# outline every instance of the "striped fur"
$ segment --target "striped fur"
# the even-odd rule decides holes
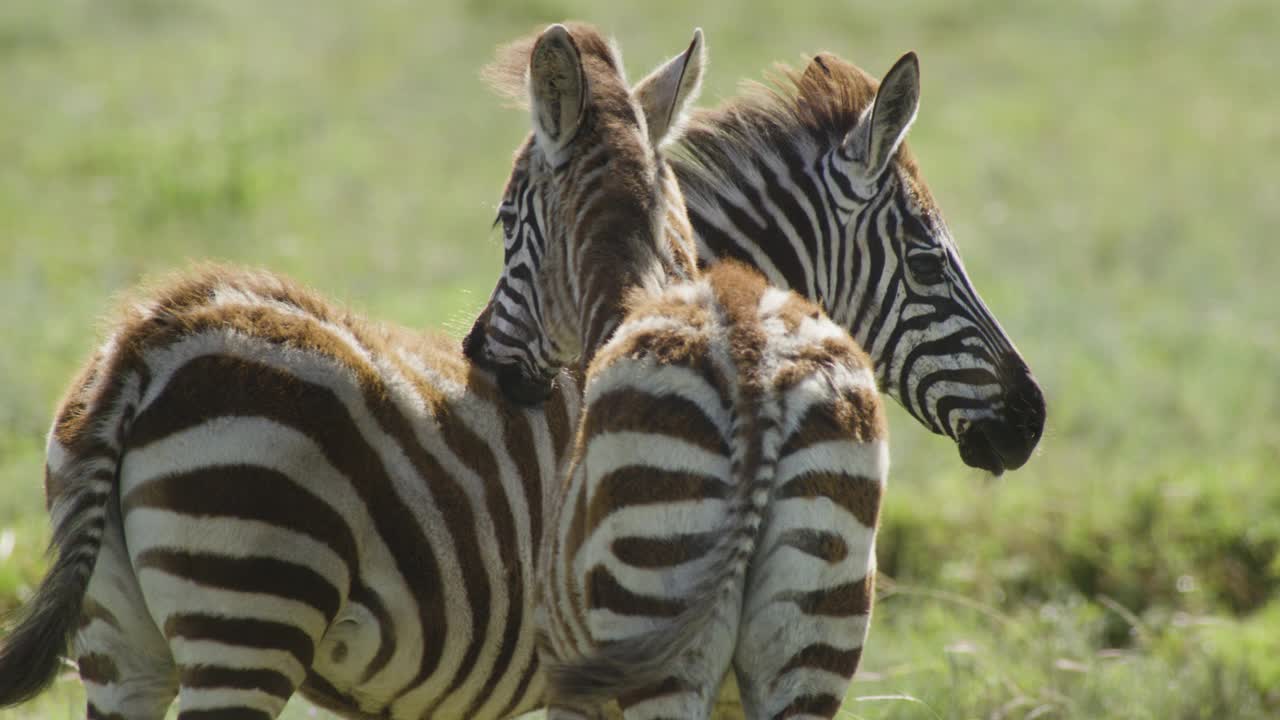
[[[879,386],[929,429],[956,439],[963,461],[996,474],[1022,466],[1038,443],[1045,420],[1045,400],[1028,367],[968,279],[956,245],[904,139],[919,102],[919,70],[915,55],[908,53],[878,82],[856,67],[830,54],[818,54],[801,73],[783,68],[774,88],[759,87],[718,109],[694,114],[673,163],[698,241],[699,260],[708,263],[731,257],[758,268],[774,286],[793,289],[821,305],[834,321],[846,327],[873,360]]]
[[[619,698],[628,718],[706,717],[718,694],[720,680],[733,665],[747,718],[834,716],[858,663],[870,613],[874,565],[874,537],[888,463],[886,427],[869,362],[848,334],[795,294],[768,288],[759,276],[732,263],[717,264],[705,278],[639,301],[590,365],[577,444],[540,568],[548,638],[550,701],[567,716],[590,715],[607,700]]]
[[[50,433],[47,478],[58,557],[29,614],[0,654],[0,697],[11,703],[41,686],[10,674],[33,650],[58,654],[71,634],[92,718],[160,718],[177,693],[183,718],[273,718],[295,690],[350,717],[503,718],[536,708],[544,692],[534,650],[531,598],[536,543],[546,511],[546,493],[570,436],[578,399],[567,375],[552,401],[528,411],[500,401],[492,378],[468,366],[453,341],[362,321],[276,275],[210,266],[133,299],[62,405]]]
[[[580,400],[568,375],[542,407],[520,410],[502,405],[489,374],[468,368],[444,340],[419,337],[356,319],[280,278],[223,268],[206,270],[141,294],[115,321],[108,341],[89,361],[59,409],[48,446],[47,491],[54,522],[54,562],[43,584],[0,647],[0,704],[19,702],[48,684],[71,637],[90,698],[90,717],[152,717],[177,691],[179,679],[172,647],[234,648],[236,639],[255,638],[239,657],[213,656],[248,672],[195,674],[189,695],[209,692],[219,683],[257,683],[281,693],[310,657],[303,691],[314,700],[350,716],[416,717],[418,708],[436,706],[436,716],[497,717],[538,705],[544,682],[531,652],[532,555],[549,492]],[[301,492],[272,492],[263,472],[237,467],[231,475],[261,490],[255,512],[304,507],[317,517],[283,524],[285,534],[330,539],[333,513],[345,519],[357,502],[390,513],[378,526],[410,539],[404,548],[381,541],[396,558],[438,559],[453,581],[472,567],[472,580],[446,588],[405,576],[387,555],[385,569],[361,560],[358,576],[386,578],[429,610],[391,615],[394,644],[360,634],[370,622],[341,613],[376,602],[338,587],[339,620],[316,642],[307,632],[245,610],[244,617],[157,619],[132,568],[133,542],[161,548],[167,539],[148,540],[145,523],[125,527],[119,505],[120,480],[147,481],[146,454],[134,454],[130,434],[146,382],[148,402],[182,402],[212,394],[219,400],[244,403],[235,416],[256,417],[273,406],[264,401],[308,384],[293,378],[297,367],[331,367],[332,408],[364,418],[350,442],[325,423],[308,425],[333,443],[325,453],[374,450],[385,466],[374,481],[357,472],[335,483],[335,495],[297,505]],[[806,71],[793,92],[742,100],[721,111],[694,115],[687,145],[725,164],[673,163],[685,187],[702,254],[746,257],[776,283],[801,288],[863,340],[905,325],[867,300],[900,286],[902,279],[869,281],[872,263],[851,259],[867,236],[845,232],[839,224],[793,222],[788,244],[775,241],[781,225],[772,215],[750,236],[727,228],[717,212],[732,217],[734,204],[760,214],[769,204],[749,205],[766,189],[806,189],[824,204],[820,186],[796,180],[767,186],[748,162],[751,152],[773,167],[800,151],[819,153],[861,116],[869,96],[839,60],[819,56],[835,80]],[[298,463],[286,476],[330,459],[250,444],[267,460],[240,453],[252,424],[223,420],[203,424],[201,447],[210,459],[219,452],[265,466]],[[195,354],[187,365],[162,367],[166,346],[207,342],[211,358],[222,352],[212,338],[271,363],[227,383],[224,367],[200,376]],[[400,413],[427,454],[413,451],[407,432],[380,439],[379,422],[356,400],[369,390],[396,402],[373,405]],[[680,213],[669,212],[663,273],[681,272],[691,264],[689,252],[674,239],[686,234]],[[176,515],[211,520],[231,511],[219,493],[204,492],[212,507],[182,506]],[[329,608],[333,599],[322,587],[342,572],[325,560],[309,601]],[[344,370],[342,363],[358,356],[342,343],[366,347],[365,361],[384,375]],[[620,546],[621,557],[680,549],[668,545],[631,541]],[[474,538],[423,546],[421,538],[447,535],[456,527],[473,530]],[[153,552],[143,573],[161,577],[175,559]],[[811,286],[786,269],[798,262],[822,269]],[[366,663],[355,681],[317,666]],[[916,187],[924,187],[903,149],[896,161]],[[869,342],[874,358],[887,357],[886,347],[910,348],[911,343]],[[194,463],[192,483],[222,483],[221,471],[202,474]],[[500,552],[485,552],[488,527],[503,540]],[[898,382],[888,382],[879,362],[880,385],[899,397]],[[405,642],[429,637],[416,660]],[[154,518],[155,510],[135,504],[126,514]],[[503,217],[516,226],[515,203],[503,203]],[[323,644],[353,629],[361,639]],[[393,701],[415,679],[422,689]],[[801,541],[830,554],[819,537]],[[489,618],[483,634],[472,630],[480,616]],[[397,356],[412,370],[390,371]],[[519,586],[493,581],[515,573]],[[340,490],[355,482],[378,490]],[[298,522],[317,524],[313,533],[295,528]],[[430,517],[421,499],[439,503]],[[448,445],[434,464],[422,460]],[[443,615],[449,625],[422,627]],[[667,115],[670,126],[680,127],[683,117]],[[523,65],[514,83],[524,93]],[[842,276],[842,262],[860,269]],[[240,553],[251,539],[227,547]],[[798,242],[809,254],[789,254]],[[405,496],[418,503],[396,509]],[[370,641],[379,650],[359,655]],[[472,522],[485,512],[497,519]],[[887,218],[870,225],[894,227]]]
[[[718,264],[706,278],[668,261],[692,245],[679,192],[659,149],[668,136],[646,129],[646,118],[680,116],[701,69],[699,35],[685,55],[657,72],[659,92],[628,91],[616,59],[588,29],[554,27],[542,35],[529,53],[532,136],[518,154],[502,207],[507,249],[501,280],[465,344],[469,358],[498,369],[504,391],[516,402],[536,399],[544,379],[580,354],[587,388],[575,448],[544,536],[539,569],[539,621],[548,671],[550,719],[598,716],[616,699],[628,718],[707,717],[731,663],[736,670],[745,710],[751,717],[834,716],[858,662],[870,610],[875,528],[888,467],[884,417],[869,361],[845,332],[799,295],[769,288],[756,272],[732,263]]]

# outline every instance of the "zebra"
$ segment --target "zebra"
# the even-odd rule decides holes
[[[170,660],[169,637],[188,646],[215,644],[214,633],[276,633],[278,650],[263,649],[291,681],[307,665],[302,694],[342,714],[400,717],[427,706],[423,693],[439,698],[438,717],[456,709],[470,717],[506,717],[540,706],[545,682],[531,647],[532,552],[559,460],[565,456],[579,401],[573,373],[561,373],[555,390],[541,408],[507,408],[491,375],[459,358],[454,342],[379,324],[356,316],[277,275],[208,266],[136,293],[111,322],[107,340],[86,364],[57,410],[48,443],[45,486],[55,524],[52,569],[0,646],[0,706],[21,702],[47,684],[70,642],[87,690],[90,717],[154,717],[178,691],[177,666]],[[134,577],[119,501],[119,480],[145,478],[127,430],[141,407],[124,402],[145,383],[148,402],[158,401],[177,366],[155,373],[146,362],[183,360],[163,347],[187,341],[196,361],[199,337],[206,338],[211,363],[221,341],[232,351],[268,360],[252,392],[242,389],[246,376],[211,373],[208,382],[224,405],[238,398],[247,412],[264,398],[322,385],[306,378],[289,379],[291,363],[302,359],[335,370],[329,381],[346,390],[330,404],[330,412],[359,410],[364,391],[344,378],[343,362],[358,356],[375,398],[397,400],[375,406],[432,441],[426,452],[404,432],[389,438],[367,418],[350,439],[318,426],[337,447],[373,447],[387,465],[364,496],[345,495],[355,504],[334,506],[346,523],[374,516],[360,505],[375,500],[380,521],[410,544],[394,548],[381,583],[399,588],[397,597],[434,609],[429,613],[378,614],[379,628],[406,641],[377,640],[379,650],[364,662],[349,637],[325,647],[273,620],[158,625]],[[227,417],[209,425],[211,444],[223,443],[240,465],[252,465],[256,458],[235,451],[236,427]],[[429,523],[418,500],[438,494],[440,506],[467,519],[459,524]],[[438,452],[445,479],[425,478],[400,458]],[[314,669],[342,655],[344,667],[366,663],[350,685]],[[810,240],[823,247],[851,240],[830,226],[797,227],[820,234]],[[207,392],[190,364],[180,378],[191,398]],[[694,114],[688,121],[695,140],[718,115]],[[480,552],[489,527],[503,542],[501,555]],[[211,519],[228,510],[185,507],[177,514]],[[434,587],[441,577],[456,580],[463,566],[483,575],[465,576],[463,586]],[[363,632],[361,617],[343,617],[343,632]],[[457,531],[467,536],[433,545],[423,540]],[[433,560],[419,579],[407,566]],[[254,657],[247,651],[233,661],[243,670]],[[420,659],[405,648],[414,641],[425,645]],[[353,612],[378,600],[347,600]],[[422,622],[442,616],[449,624],[423,627]],[[773,131],[807,133],[795,123]],[[446,681],[439,678],[451,662],[457,671]],[[418,694],[404,692],[422,675]],[[492,620],[482,628],[472,620],[482,615]],[[431,532],[413,532],[411,518]],[[252,523],[265,524],[268,505]],[[238,327],[253,318],[255,333]],[[326,356],[324,348],[352,349]],[[258,442],[249,449],[273,455]],[[797,99],[779,96],[778,107]],[[416,666],[416,674],[391,665]],[[284,692],[276,682],[267,693]],[[382,540],[375,527],[369,541]]]
[[[699,33],[658,97],[629,89],[609,48],[590,35],[554,25],[538,39],[527,65],[533,133],[517,156],[500,208],[508,216],[503,270],[491,299],[464,343],[469,358],[498,371],[500,386],[514,402],[536,401],[563,366],[586,367],[576,440],[543,535],[537,572],[538,624],[548,677],[549,720],[603,717],[605,704],[617,699],[626,718],[708,718],[731,664],[736,673],[744,708],[749,718],[835,715],[858,663],[871,609],[875,530],[888,468],[887,428],[869,357],[813,304],[792,292],[770,288],[759,273],[733,261],[718,263],[704,277],[677,260],[693,253],[678,183],[660,151],[700,84],[703,65]],[[900,129],[891,115],[870,131],[886,162]]]
[[[832,319],[849,330],[874,363],[878,386],[927,428],[955,439],[963,462],[996,475],[1023,466],[1039,442],[1047,413],[1043,394],[1026,363],[970,282],[954,241],[904,139],[917,114],[920,95],[919,62],[914,52],[902,55],[879,83],[859,68],[830,53],[818,53],[801,72],[782,67],[770,85],[758,85],[718,109],[694,113],[671,161],[681,186],[703,265],[731,257],[759,269],[774,286],[792,289],[818,303]],[[897,133],[880,138],[872,131],[881,122],[891,123]]]
[[[162,718],[176,696],[181,720],[275,717],[295,691],[329,710],[352,718],[506,718],[541,707],[546,687],[535,648],[532,594],[537,543],[572,436],[580,400],[573,373],[562,373],[540,407],[524,407],[505,401],[496,376],[466,360],[456,339],[419,333],[362,318],[281,275],[222,265],[202,265],[134,292],[116,312],[104,343],[93,353],[58,408],[47,440],[46,493],[53,526],[53,565],[0,648],[0,706],[30,699],[52,680],[69,645],[86,689],[88,718]],[[659,97],[673,82],[669,68],[636,87],[641,95]],[[693,272],[693,249],[688,243],[674,262]],[[502,51],[528,54],[532,38]]]
[[[576,414],[572,377],[561,378],[558,401],[530,411],[502,401],[493,378],[466,363],[454,338],[416,333],[362,319],[285,278],[265,272],[213,265],[195,268],[128,299],[105,343],[90,359],[59,409],[48,440],[46,479],[57,559],[0,653],[0,699],[8,705],[34,695],[52,677],[69,639],[85,686],[89,719],[159,719],[177,696],[180,720],[275,717],[297,689],[314,703],[353,718],[505,718],[537,708],[543,694],[531,623],[532,549],[546,511],[544,489],[557,474]]]

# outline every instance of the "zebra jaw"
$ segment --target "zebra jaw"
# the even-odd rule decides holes
[[[540,406],[550,397],[554,388],[554,376],[531,378],[522,371],[520,365],[510,364],[496,365],[495,371],[500,391],[511,402],[524,406]]]

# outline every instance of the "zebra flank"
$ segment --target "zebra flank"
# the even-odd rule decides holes
[[[888,465],[886,426],[869,359],[846,332],[800,295],[769,287],[757,271],[733,262],[718,263],[705,275],[670,258],[692,258],[693,241],[681,194],[661,148],[674,139],[700,83],[703,60],[701,32],[684,52],[629,89],[613,50],[589,28],[552,26],[533,43],[527,55],[532,134],[517,155],[500,210],[506,245],[503,273],[464,345],[468,358],[496,370],[503,392],[516,403],[539,397],[538,388],[565,364],[585,365],[583,404],[573,449],[550,511],[538,564],[538,620],[550,720],[600,717],[615,700],[629,720],[708,717],[732,666],[747,717],[835,716],[860,657],[871,609],[875,534]]]

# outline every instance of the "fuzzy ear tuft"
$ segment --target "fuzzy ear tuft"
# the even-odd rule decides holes
[[[857,127],[846,136],[844,143],[846,155],[861,162],[868,177],[877,177],[884,172],[917,116],[920,96],[919,60],[913,51],[902,56],[886,74],[880,85],[871,107],[863,116]]]
[[[529,62],[529,84],[533,125],[536,141],[549,156],[554,156],[574,138],[582,118],[586,100],[587,86],[579,50],[567,28],[559,23],[547,28],[534,44]]]
[[[676,137],[689,107],[699,94],[706,56],[702,30],[695,29],[692,41],[687,49],[655,70],[636,85],[632,93],[644,113],[651,143],[656,147]]]

